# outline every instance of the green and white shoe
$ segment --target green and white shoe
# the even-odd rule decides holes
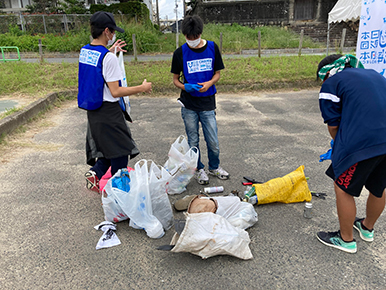
[[[318,232],[317,235],[318,240],[327,246],[329,246],[350,253],[356,253],[357,251],[357,245],[355,239],[354,240],[350,242],[344,242],[340,235],[340,231],[336,231],[338,232]]]
[[[367,242],[372,242],[374,239],[374,229],[370,231],[363,228],[362,222],[364,219],[363,217],[362,219],[356,218],[353,226],[359,233],[361,239]]]

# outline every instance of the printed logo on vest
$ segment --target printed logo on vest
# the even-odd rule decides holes
[[[212,58],[205,58],[207,59],[203,59],[188,61],[187,63],[188,73],[190,74],[199,72],[212,71]]]
[[[96,67],[98,63],[98,61],[101,55],[101,52],[96,51],[83,48],[80,50],[79,62],[87,65],[91,65]]]

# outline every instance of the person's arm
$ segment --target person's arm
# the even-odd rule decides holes
[[[339,126],[329,126],[328,124],[328,130],[333,140],[335,140],[335,137],[339,128]]]
[[[202,93],[205,92],[212,86],[216,83],[217,83],[220,78],[220,71],[216,71],[211,80],[206,82],[200,83],[198,83],[198,85],[202,85],[202,88],[198,91]]]
[[[109,82],[107,82],[107,84],[113,97],[116,98],[122,97],[135,94],[144,92],[146,93],[150,93],[152,89],[152,85],[151,82],[147,82],[145,78],[142,84],[138,86],[126,87],[120,87],[119,85],[119,81]]]
[[[118,39],[109,49],[109,51],[115,54],[116,53],[121,52],[119,51],[126,52],[127,52],[127,51],[121,48],[127,45],[125,41],[123,41],[120,39]]]
[[[185,85],[181,83],[179,79],[180,75],[178,74],[173,74],[173,83],[176,87],[182,89],[180,90],[185,90],[184,86]]]

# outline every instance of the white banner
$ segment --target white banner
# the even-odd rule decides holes
[[[362,6],[360,20],[360,25],[358,35],[356,55],[363,64],[366,69],[373,69],[377,71],[385,77],[386,77],[386,7],[386,0],[362,0]]]

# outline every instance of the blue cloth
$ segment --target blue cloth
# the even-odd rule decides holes
[[[106,47],[102,46],[97,46],[89,44],[81,48],[79,59],[78,86],[78,107],[88,110],[95,110],[101,107],[103,100],[103,91],[105,82],[103,77],[102,68],[102,63],[105,56],[109,51]]]
[[[119,176],[117,176],[113,177],[112,182],[112,187],[114,187],[126,192],[129,192],[130,190],[130,179],[128,170],[125,168],[123,169],[122,169]]]
[[[330,149],[325,153],[321,155],[320,154],[320,158],[319,162],[323,162],[325,160],[331,160],[332,150],[334,142],[333,139],[332,139],[330,143],[331,149]]]
[[[214,42],[208,40],[207,47],[204,51],[199,53],[191,49],[186,43],[182,45],[183,61],[183,72],[186,83],[192,84],[196,84],[205,82],[210,81],[213,77],[214,73],[215,51]],[[197,97],[201,97],[212,96],[217,92],[214,84],[207,91],[202,93],[197,91],[190,92],[191,95]]]
[[[194,91],[199,91],[202,87],[202,85],[194,84],[185,83],[184,85],[185,89],[185,91],[187,91],[189,93],[196,92]]]
[[[332,165],[334,173],[336,177],[340,176],[344,171],[357,162],[381,155],[386,154],[386,79],[374,70],[369,69],[348,68],[327,79],[322,85],[319,96],[319,102],[320,108],[324,122],[331,126],[339,126],[338,131],[335,137],[332,158]]]
[[[218,168],[220,163],[219,156],[220,153],[219,146],[217,124],[214,110],[210,111],[195,111],[187,109],[182,106],[181,111],[182,119],[184,120],[187,137],[189,146],[191,147],[196,146],[199,150],[199,121],[201,124],[205,140],[207,144],[209,164],[209,170],[213,170]],[[197,168],[198,170],[205,167],[201,160],[201,154],[199,153]]]

